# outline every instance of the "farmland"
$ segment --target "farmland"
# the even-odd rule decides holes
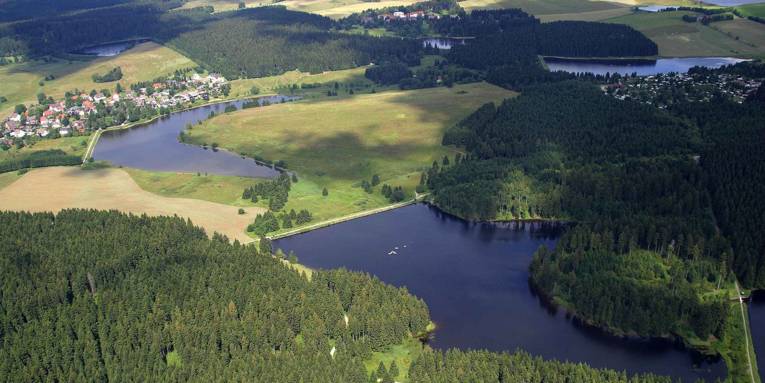
[[[63,209],[76,208],[85,208],[107,210],[113,209],[137,214],[160,215],[176,215],[190,219],[195,224],[205,228],[209,234],[219,232],[239,241],[250,241],[244,232],[246,226],[262,209],[255,207],[245,207],[246,214],[239,215],[237,207],[192,199],[163,197],[143,190],[124,170],[116,169],[82,170],[76,167],[53,167],[32,170],[0,190],[0,210],[52,211],[57,212]],[[5,174],[0,183],[7,184]]]

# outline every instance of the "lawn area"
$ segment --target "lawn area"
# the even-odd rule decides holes
[[[54,139],[42,139],[20,149],[13,147],[5,151],[0,150],[0,161],[8,159],[20,154],[24,154],[36,151],[51,150],[60,149],[68,154],[79,155],[83,155],[87,146],[89,137],[85,136],[78,136],[76,137],[65,137]]]
[[[8,172],[4,173],[0,173],[0,190],[11,184],[21,177],[18,172]]]
[[[313,223],[387,205],[388,201],[379,193],[380,185],[371,193],[366,193],[360,186],[362,180],[370,180],[375,173],[380,176],[382,182],[394,186],[403,186],[410,196],[420,178],[420,173],[445,155],[453,156],[457,150],[440,145],[444,130],[487,102],[498,102],[515,94],[490,84],[476,83],[448,88],[443,87],[410,91],[391,91],[351,96],[337,99],[329,98],[302,101],[244,110],[215,117],[188,132],[188,141],[192,143],[213,142],[234,152],[274,160],[286,161],[288,168],[297,172],[300,181],[293,185],[285,211],[307,209],[314,215]],[[328,196],[322,196],[322,190],[328,188]]]
[[[141,81],[150,80],[159,76],[170,73],[178,69],[196,66],[194,62],[171,49],[152,42],[148,42],[139,45],[119,55],[111,57],[91,58],[84,57],[80,60],[57,58],[50,62],[35,61],[9,65],[0,67],[0,95],[7,98],[8,102],[0,104],[0,117],[11,111],[16,104],[36,102],[36,95],[41,92],[57,98],[63,97],[65,92],[77,88],[86,90],[107,88],[113,89],[116,83],[94,83],[90,77],[94,74],[103,74],[117,66],[121,67],[124,76],[120,82],[124,86]],[[38,84],[48,75],[55,76],[54,80],[43,82],[43,87]]]
[[[666,57],[723,56],[752,57],[761,57],[765,55],[765,45],[754,46],[744,40],[744,32],[731,32],[731,36],[722,31],[727,28],[736,29],[745,29],[756,28],[745,35],[754,42],[763,40],[761,36],[750,36],[750,34],[758,35],[756,23],[746,20],[737,20],[713,23],[709,27],[698,23],[687,23],[682,20],[682,16],[687,14],[696,16],[695,12],[679,11],[673,12],[659,12],[655,13],[641,12],[606,20],[607,22],[627,24],[642,32],[659,45],[659,55]],[[736,41],[736,33],[742,36]],[[731,22],[731,27],[725,24]]]
[[[230,238],[246,242],[252,241],[245,233],[246,226],[264,209],[253,207],[243,208],[246,214],[238,214],[238,207],[186,198],[170,198],[152,193],[142,189],[123,169],[110,168],[94,170],[83,170],[78,167],[49,167],[32,170],[0,190],[0,210],[49,211],[57,212],[63,209],[76,208],[107,210],[113,209],[125,212],[155,216],[164,215],[177,215],[191,220],[194,224],[204,228],[208,234],[218,232],[226,235]],[[1,175],[0,182],[5,182],[14,176]]]

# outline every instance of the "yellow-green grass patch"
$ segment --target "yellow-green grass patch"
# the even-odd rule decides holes
[[[377,370],[381,361],[388,371],[393,361],[395,361],[400,373],[397,377],[394,377],[394,381],[401,382],[409,382],[409,369],[412,362],[418,358],[422,351],[424,346],[416,338],[408,338],[400,344],[391,346],[384,352],[374,352],[371,358],[364,361],[368,375]]]
[[[10,185],[18,179],[19,179],[21,175],[17,172],[8,172],[4,173],[0,173],[0,190],[1,190],[7,186]]]
[[[547,22],[565,20],[588,21],[600,21],[629,14],[633,11],[627,7],[617,7],[619,8],[582,12],[538,15],[543,22]]]
[[[190,219],[194,224],[204,228],[208,234],[218,232],[243,242],[250,242],[251,238],[245,234],[246,227],[256,215],[265,210],[257,207],[244,207],[245,214],[239,214],[237,207],[200,200],[184,198],[168,198],[144,190],[122,169],[110,168],[94,170],[83,170],[78,167],[51,167],[31,170],[16,181],[0,190],[0,210],[30,211],[34,212],[49,211],[57,212],[69,208],[79,208],[105,210],[116,210],[138,214],[171,216],[175,215]]]
[[[0,151],[0,161],[6,160],[18,155],[24,154],[37,151],[54,150],[61,150],[68,154],[76,155],[80,156],[84,154],[89,137],[87,136],[77,136],[73,137],[65,137],[53,139],[40,139],[29,142],[28,145],[18,149],[16,147],[12,147],[8,150]]]
[[[96,83],[92,80],[92,74],[103,74],[117,66],[122,69],[123,77],[119,82],[124,86],[141,81],[146,81],[172,72],[178,69],[196,66],[194,62],[171,49],[152,42],[146,42],[139,45],[114,57],[86,58],[78,59],[54,58],[52,62],[34,61],[8,65],[0,67],[0,95],[7,98],[8,102],[0,104],[0,116],[9,113],[17,103],[36,103],[36,95],[41,92],[58,99],[63,97],[65,92],[75,89],[86,90],[107,88],[112,89],[116,86],[116,82]],[[56,79],[49,81],[43,81],[50,74]],[[38,85],[42,81],[44,86]]]
[[[245,177],[213,175],[191,173],[162,172],[142,170],[131,168],[123,168],[142,189],[166,197],[195,199],[236,206],[255,206],[251,201],[241,199],[243,190],[251,185],[256,181],[251,178]]]
[[[191,130],[187,138],[193,143],[214,142],[234,152],[274,160],[285,160],[288,168],[297,172],[300,181],[293,185],[286,209],[308,209],[314,216],[313,223],[387,205],[388,201],[379,193],[380,185],[371,193],[366,193],[360,186],[361,180],[369,180],[377,173],[383,182],[395,186],[401,185],[412,195],[422,171],[446,155],[453,157],[457,150],[440,145],[444,130],[466,116],[486,102],[499,102],[515,93],[484,83],[408,91],[392,91],[352,96],[340,99],[328,98],[320,100],[302,101],[245,110],[218,116]],[[322,196],[322,190],[326,186],[329,196]],[[260,201],[259,206],[265,206],[265,201]]]
[[[481,9],[520,8],[525,11],[535,15],[558,14],[566,14],[597,11],[619,8],[624,8],[624,6],[619,4],[603,1],[577,0],[468,0],[460,2],[460,5],[467,10]]]
[[[377,2],[366,2],[358,0],[288,0],[278,3],[293,10],[320,14],[326,16],[337,18],[343,17],[355,12],[359,12],[368,9],[376,9],[393,6],[414,4],[418,0],[385,0]]]
[[[235,97],[245,97],[251,95],[251,90],[254,85],[259,89],[261,94],[270,94],[275,93],[293,85],[299,86],[303,84],[334,84],[332,83],[367,85],[371,86],[372,83],[363,76],[367,67],[359,67],[345,70],[330,71],[314,74],[293,70],[280,75],[257,78],[245,79],[239,79],[231,81],[231,94]]]
[[[734,38],[717,29],[722,22],[712,23],[710,27],[699,23],[689,23],[682,20],[683,15],[697,16],[695,12],[681,11],[651,13],[643,12],[636,13],[626,16],[608,19],[607,22],[626,24],[642,32],[659,46],[659,55],[666,57],[722,56],[753,57],[760,57],[763,53],[762,47],[753,47],[742,41],[738,41]]]
[[[753,16],[765,18],[765,3],[760,3],[756,4],[752,4],[737,6],[736,8],[742,16],[746,17],[749,16]]]

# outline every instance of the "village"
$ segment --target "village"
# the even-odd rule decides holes
[[[664,109],[675,103],[684,101],[697,102],[709,101],[717,97],[724,97],[738,103],[744,102],[751,93],[756,92],[763,80],[725,73],[711,75],[696,73],[669,73],[648,76],[617,77],[614,82],[602,87],[605,93],[619,100],[635,100]]]
[[[223,76],[216,74],[202,75],[195,73],[189,76],[184,75],[133,85],[128,89],[123,89],[118,83],[115,92],[104,89],[100,91],[93,90],[88,93],[79,91],[67,92],[63,99],[57,100],[40,94],[36,105],[17,105],[13,113],[0,121],[2,132],[0,142],[6,147],[20,142],[26,138],[53,138],[62,136],[86,134],[90,131],[137,121],[159,113],[163,114],[189,105],[201,100],[206,101],[228,95],[230,86]]]

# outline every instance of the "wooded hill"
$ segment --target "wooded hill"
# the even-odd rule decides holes
[[[465,146],[471,159],[432,173],[428,182],[437,205],[454,214],[473,219],[522,218],[568,219],[579,223],[561,239],[555,251],[539,250],[532,267],[532,278],[541,290],[594,324],[620,332],[634,332],[642,335],[661,336],[674,332],[687,334],[688,327],[695,338],[721,337],[727,313],[722,297],[713,294],[701,300],[699,292],[727,288],[730,265],[745,262],[731,248],[729,240],[716,232],[712,211],[714,204],[708,188],[709,173],[693,159],[710,144],[695,123],[649,106],[606,97],[595,85],[577,80],[529,87],[521,95],[498,106],[486,105],[446,133],[443,143]],[[736,269],[740,277],[758,271],[759,263]]]

